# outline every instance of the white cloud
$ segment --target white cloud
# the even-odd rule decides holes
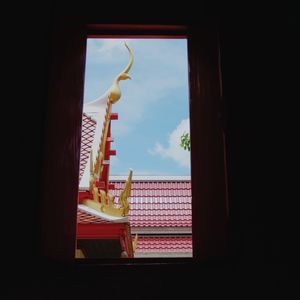
[[[124,51],[124,44],[119,40],[121,39],[89,39],[88,42],[89,60],[95,63],[107,64],[118,63],[124,59],[127,59],[128,55],[126,51]],[[126,39],[124,39],[124,43],[126,41],[127,43]]]
[[[190,152],[186,150],[183,149],[180,145],[180,137],[181,137],[183,133],[189,133],[189,119],[185,119],[180,122],[180,123],[176,128],[170,135],[168,141],[168,146],[166,147],[162,146],[161,144],[157,142],[152,150],[149,150],[149,153],[153,155],[159,155],[164,158],[171,158],[181,166],[184,167],[189,167],[190,165]]]

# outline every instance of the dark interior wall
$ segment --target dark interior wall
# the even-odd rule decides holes
[[[263,263],[288,262],[292,266],[297,259],[295,238],[297,218],[293,213],[295,191],[293,187],[292,171],[294,163],[295,154],[293,145],[295,132],[295,100],[298,96],[296,71],[299,67],[298,48],[295,37],[300,34],[297,25],[297,18],[290,16],[258,17],[251,22],[247,19],[223,22],[221,28],[221,49],[224,99],[226,103],[228,139],[228,158],[229,164],[230,198],[232,210],[232,234],[235,247],[235,257],[246,263],[255,262]]]
[[[122,295],[126,286],[134,280],[139,290],[145,289],[150,292],[144,298],[166,294],[186,297],[186,291],[193,292],[192,284],[202,281],[204,290],[208,291],[216,280],[223,286],[233,283],[227,274],[252,272],[256,277],[286,278],[287,273],[270,272],[269,270],[282,271],[278,264],[286,271],[286,263],[292,264],[297,260],[296,231],[298,219],[294,209],[293,183],[290,166],[294,163],[291,155],[293,148],[290,142],[296,139],[294,135],[296,127],[295,104],[299,96],[296,83],[298,52],[296,44],[300,20],[294,16],[283,13],[280,18],[266,16],[258,18],[234,18],[224,15],[219,19],[224,98],[226,115],[229,183],[229,192],[231,208],[230,230],[233,247],[233,260],[201,266],[138,267],[134,271],[124,267],[102,268],[105,275],[104,283],[110,285],[113,278],[122,282],[113,293],[113,297]],[[5,101],[5,115],[9,111],[9,121],[3,123],[5,156],[3,168],[7,173],[7,181],[3,198],[5,203],[13,203],[15,213],[5,215],[5,241],[5,253],[2,257],[6,260],[9,278],[21,278],[22,287],[40,300],[45,293],[58,299],[71,295],[75,297],[91,296],[100,292],[95,286],[101,275],[95,270],[91,272],[77,270],[58,263],[45,262],[39,255],[39,233],[40,181],[44,142],[43,136],[47,114],[48,76],[52,58],[51,45],[54,26],[61,16],[74,20],[91,19],[99,20],[95,9],[91,12],[88,6],[79,6],[72,18],[67,7],[53,6],[49,3],[38,16],[16,19],[17,29],[11,31],[7,40],[9,56],[14,64],[8,63],[7,74],[10,78],[8,88],[9,101]],[[194,23],[201,22],[196,9],[175,7],[172,15],[152,6],[147,9],[149,14],[102,14],[102,20],[110,22],[122,22]],[[78,276],[82,278],[93,277],[89,285],[87,280],[79,281]],[[174,283],[182,286],[179,290],[174,289]],[[261,267],[266,273],[261,273],[256,267]],[[15,32],[21,33],[16,40]],[[26,275],[33,270],[33,275]],[[241,281],[248,287],[249,283]]]
[[[9,211],[3,214],[4,234],[3,240],[6,240],[5,255],[7,263],[16,266],[26,264],[23,257],[27,257],[29,261],[36,259],[38,254],[40,185],[45,123],[48,89],[48,81],[50,58],[51,17],[46,15],[42,18],[30,18],[30,13],[26,13],[26,21],[16,13],[13,22],[5,27],[5,42],[2,49],[4,51],[3,56],[2,71],[6,78],[3,86],[2,111],[1,126],[3,130],[1,147],[3,160],[2,167],[5,173],[3,191],[3,199],[10,199],[8,205]],[[40,25],[36,29],[36,24]],[[24,8],[23,12],[28,11]]]

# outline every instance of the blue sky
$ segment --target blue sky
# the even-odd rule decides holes
[[[113,80],[127,65],[129,58],[128,52],[124,45],[125,40],[134,53],[134,62],[129,74],[133,80],[120,81],[120,87],[122,91],[121,99],[112,107],[112,111],[118,113],[119,119],[112,122],[112,136],[115,140],[112,144],[112,149],[116,149],[117,155],[111,158],[110,175],[127,175],[129,168],[132,168],[135,175],[190,175],[190,153],[180,147],[180,136],[185,132],[189,132],[188,83],[187,44],[186,39],[88,39],[87,46],[87,58],[86,62],[84,98],[85,102],[93,101],[104,93],[110,86]]]

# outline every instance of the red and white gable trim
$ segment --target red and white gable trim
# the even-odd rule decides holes
[[[111,216],[95,210],[85,205],[80,204],[78,205],[77,216],[77,223],[82,224],[91,224],[112,223],[127,223],[128,221],[128,217],[119,217]]]

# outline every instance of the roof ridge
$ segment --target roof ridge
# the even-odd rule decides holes
[[[133,181],[189,181],[191,180],[191,176],[189,175],[133,175],[132,180]],[[110,181],[122,181],[127,179],[127,175],[110,175],[109,180]]]

